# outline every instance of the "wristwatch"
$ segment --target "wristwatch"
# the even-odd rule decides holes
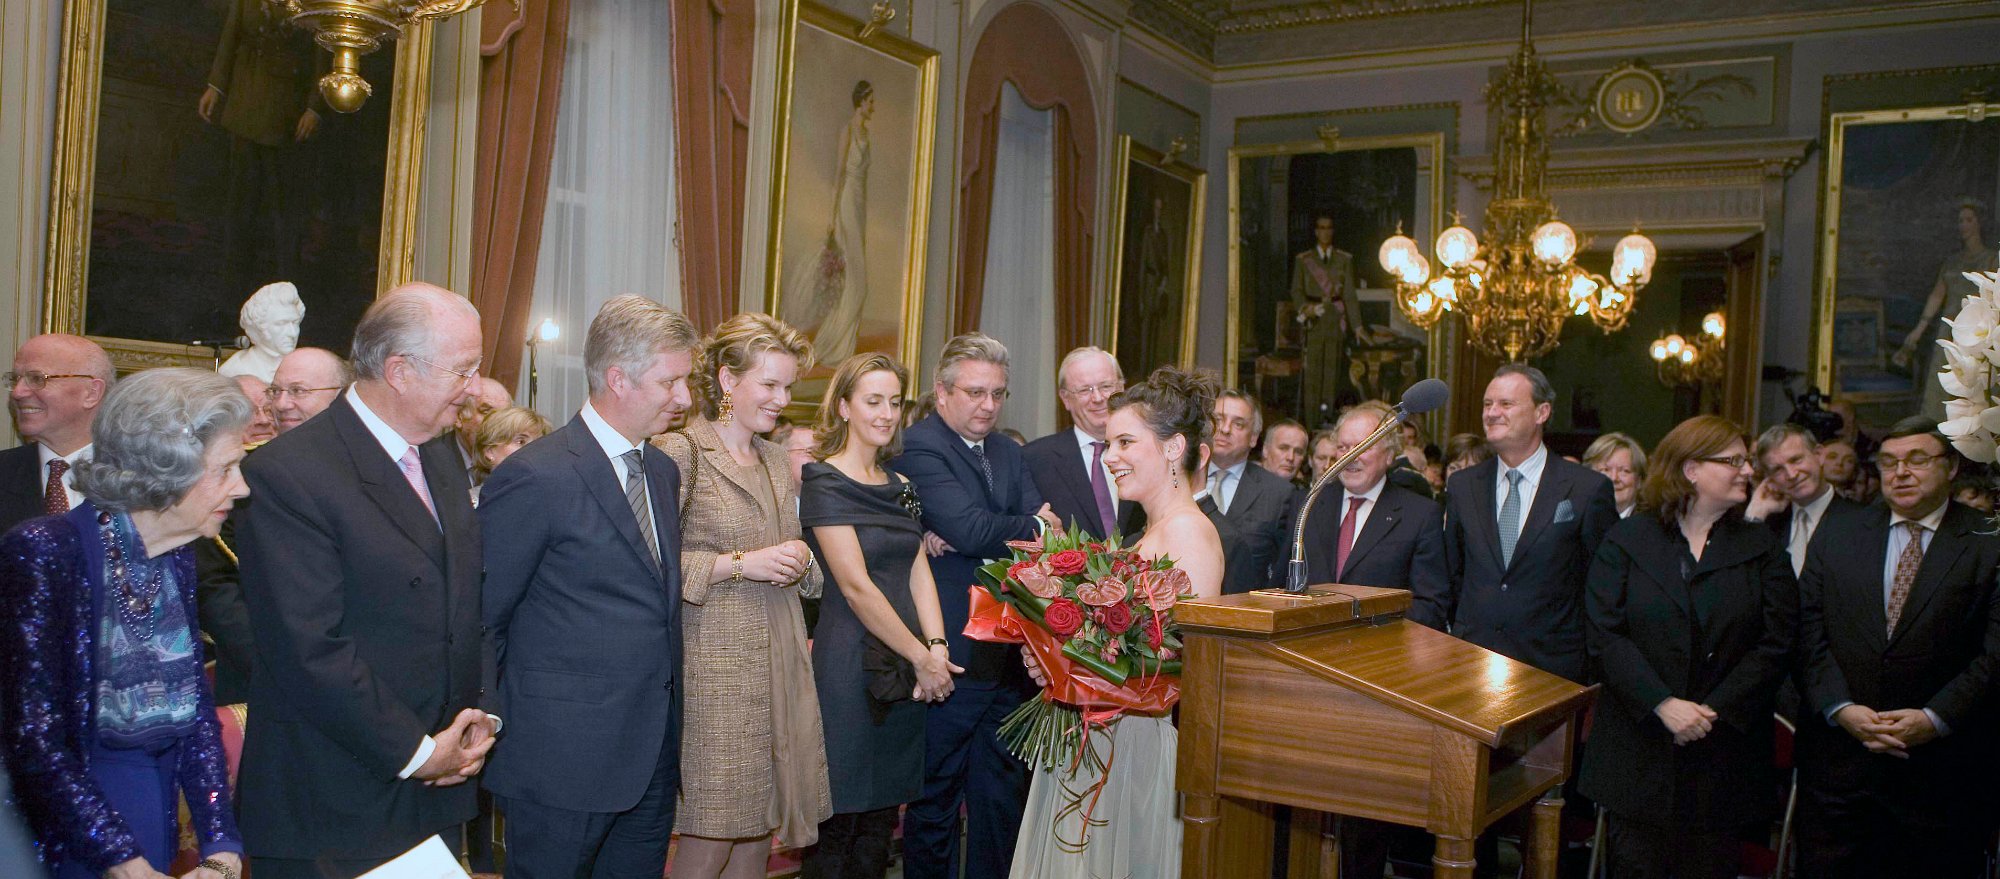
[[[943,638],[934,638],[936,637],[926,639],[925,643],[927,647],[932,646],[948,646],[948,642]]]

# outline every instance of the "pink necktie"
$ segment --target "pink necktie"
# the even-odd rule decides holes
[[[435,521],[437,514],[432,497],[427,487],[420,460],[418,450],[415,446],[410,446],[399,461],[399,466],[404,476],[432,516]]]
[[[1348,509],[1341,522],[1339,531],[1335,575],[1336,582],[1343,572],[1356,536],[1358,511],[1367,498],[1361,497],[1350,497]]]

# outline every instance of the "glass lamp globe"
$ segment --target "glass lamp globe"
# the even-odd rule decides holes
[[[1656,339],[1651,345],[1649,351],[1651,358],[1658,362],[1663,362],[1668,358],[1669,354],[1667,350],[1666,342],[1662,339]]]
[[[1725,324],[1724,319],[1720,312],[1711,312],[1703,318],[1702,329],[1705,334],[1713,338],[1723,338],[1725,331]]]
[[[1695,348],[1687,347],[1680,352],[1679,358],[1683,364],[1692,364],[1696,356]]]
[[[1657,257],[1657,250],[1654,244],[1644,236],[1635,232],[1620,240],[1614,251],[1613,266],[1613,277],[1616,281],[1633,286],[1642,286],[1649,283]]]
[[[1575,255],[1578,245],[1576,234],[1571,227],[1559,220],[1551,220],[1535,230],[1532,237],[1532,247],[1536,259],[1546,264],[1560,265],[1568,263]]]
[[[1679,357],[1682,351],[1687,349],[1685,340],[1677,334],[1671,334],[1665,337],[1664,343],[1667,353],[1673,357]]]
[[[1429,314],[1436,306],[1438,300],[1427,290],[1421,290],[1409,299],[1411,310],[1419,314]]]
[[[541,342],[552,342],[558,339],[560,331],[559,326],[551,319],[545,318],[539,325],[537,329],[537,339]]]
[[[1440,234],[1436,242],[1436,252],[1441,263],[1449,269],[1458,269],[1472,262],[1477,255],[1478,243],[1476,236],[1468,229],[1461,225],[1455,225]]]
[[[1414,286],[1424,285],[1430,278],[1430,266],[1428,260],[1415,251],[1412,243],[1413,250],[1403,264],[1399,277],[1403,283]]]
[[[1429,293],[1446,306],[1457,300],[1456,286],[1450,277],[1440,277],[1431,281],[1428,287]]]
[[[1378,259],[1385,270],[1399,278],[1407,277],[1406,267],[1414,260],[1422,255],[1413,239],[1399,233],[1384,241],[1378,252]]]

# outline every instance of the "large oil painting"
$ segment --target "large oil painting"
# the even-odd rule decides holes
[[[1943,320],[1955,316],[1964,297],[1975,289],[1964,272],[1997,270],[1995,208],[2000,201],[2000,120],[1974,121],[1960,106],[1834,114],[1830,122],[1827,178],[1820,259],[1819,320],[1815,328],[1816,380],[1838,399],[1854,405],[1863,430],[1882,430],[1911,411],[1942,419],[1945,398],[1937,379],[1942,353],[1934,341],[1950,332]]]
[[[769,244],[768,306],[773,313],[812,336],[818,363],[796,395],[801,402],[816,402],[821,382],[841,360],[857,352],[880,351],[913,361],[918,344],[936,96],[936,52],[812,2],[801,2],[786,57],[779,123],[778,171]]]
[[[396,44],[364,57],[362,74],[374,87],[373,97],[355,114],[334,113],[320,96],[315,82],[328,66],[326,53],[266,0],[82,0],[69,5],[53,256],[49,328],[101,337],[125,365],[148,365],[192,341],[225,342],[238,337],[238,308],[259,287],[279,280],[295,283],[306,310],[299,343],[340,349],[380,287],[385,188],[389,175],[392,118],[402,99]]]
[[[1269,410],[1297,419],[1312,429],[1330,425],[1342,407],[1368,399],[1394,400],[1405,387],[1432,373],[1431,335],[1407,321],[1392,304],[1393,281],[1375,258],[1381,243],[1400,229],[1421,241],[1434,237],[1442,207],[1441,138],[1435,134],[1235,148],[1231,152],[1231,379],[1259,395]]]
[[[1124,136],[1120,138],[1121,171],[1115,191],[1119,212],[1117,222],[1113,351],[1126,375],[1136,381],[1161,365],[1192,366],[1199,300],[1200,244],[1206,174]]]

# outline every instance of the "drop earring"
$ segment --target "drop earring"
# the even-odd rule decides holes
[[[733,403],[730,391],[724,391],[719,406],[718,423],[726,424],[730,423],[733,417]]]

